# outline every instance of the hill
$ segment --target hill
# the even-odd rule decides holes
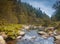
[[[18,24],[41,24],[45,22],[43,21],[49,21],[50,19],[48,15],[45,14],[47,13],[43,13],[40,9],[41,8],[37,9],[26,3],[21,2],[21,0],[16,1],[18,0],[0,0],[0,24],[4,24],[11,23],[15,24],[13,23]]]

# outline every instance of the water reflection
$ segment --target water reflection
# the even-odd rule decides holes
[[[54,38],[52,37],[47,38],[43,38],[39,35],[38,35],[36,30],[32,30],[28,31],[24,31],[26,32],[25,36],[21,39],[20,38],[17,42],[17,44],[54,44]]]

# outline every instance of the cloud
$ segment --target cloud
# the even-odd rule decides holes
[[[27,0],[29,1],[25,0],[22,0],[22,2],[26,2],[33,6],[33,7],[38,8],[39,8],[49,16],[51,17],[51,16],[55,10],[52,8],[52,7],[56,0],[55,1],[53,0]]]
[[[32,7],[39,8],[44,12],[51,17],[51,16],[55,10],[52,9],[51,6],[47,6],[43,4],[45,3],[40,2],[42,3],[34,2],[32,4],[32,2],[29,4],[34,6]]]

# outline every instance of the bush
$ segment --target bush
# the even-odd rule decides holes
[[[0,25],[0,32],[4,32],[8,35],[6,36],[10,36],[13,40],[14,39],[19,35],[19,32],[22,27],[22,25],[18,24],[10,24],[6,25]]]

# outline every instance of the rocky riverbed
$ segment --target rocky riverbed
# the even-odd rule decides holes
[[[40,29],[38,30],[37,29],[35,30],[32,28],[32,30],[26,30],[26,29],[22,30],[23,32],[20,33],[21,36],[18,37],[16,40],[9,40],[6,42],[7,44],[25,44],[26,43],[26,44],[40,44],[41,43],[41,44],[53,44],[56,43],[56,44],[59,44],[60,42],[59,41],[60,41],[60,39],[59,38],[60,36],[57,35],[57,37],[58,39],[56,41],[54,41],[53,33],[51,32],[49,34],[52,34],[52,36],[49,36],[48,33],[46,33],[45,31],[41,30]],[[42,30],[43,28],[41,28]],[[51,31],[51,30],[50,31]],[[19,38],[20,37],[20,38]]]
[[[20,38],[17,42],[17,44],[41,44],[39,43],[44,44],[53,44],[54,40],[54,38],[52,37],[46,38],[44,35],[44,38],[36,32],[39,32],[37,30],[33,30],[27,31],[25,29],[25,35],[21,40]]]

